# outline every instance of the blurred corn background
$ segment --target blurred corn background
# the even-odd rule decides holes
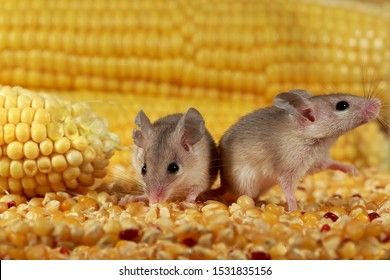
[[[119,139],[110,132],[117,133],[123,146],[132,145],[131,134],[136,113],[143,108],[152,121],[167,114],[186,111],[190,106],[198,108],[206,120],[206,125],[217,141],[239,117],[257,108],[270,105],[275,94],[295,88],[306,89],[314,93],[346,92],[362,96],[372,94],[380,98],[384,105],[380,116],[389,123],[390,75],[390,3],[386,1],[364,1],[286,0],[268,1],[232,0],[213,1],[191,0],[144,1],[116,0],[65,0],[55,1],[33,0],[0,0],[0,83],[2,87],[0,98],[0,145],[0,192],[4,193],[0,198],[0,259],[118,259],[122,258],[165,259],[390,259],[390,156],[388,127],[375,122],[367,124],[340,138],[330,152],[335,159],[356,165],[363,173],[355,178],[335,172],[326,172],[306,177],[296,194],[301,210],[286,214],[284,197],[276,186],[258,202],[244,196],[229,206],[216,201],[193,204],[165,203],[150,207],[142,203],[131,203],[124,209],[117,205],[121,194],[94,190],[79,195],[73,192],[79,185],[99,187],[106,168],[109,174],[106,183],[125,183],[132,179],[131,151],[112,152]],[[92,122],[98,115],[108,121]],[[24,110],[33,114],[30,118],[25,117]],[[51,97],[58,101],[51,106]]]

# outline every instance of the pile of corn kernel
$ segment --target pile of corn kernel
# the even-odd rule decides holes
[[[82,195],[73,195],[64,192],[48,193],[42,198],[35,197],[28,200],[24,196],[14,195],[3,195],[0,199],[0,259],[7,259],[386,259],[390,258],[390,174],[379,173],[371,169],[364,169],[359,177],[353,177],[337,172],[324,172],[304,178],[296,192],[300,210],[289,213],[285,211],[285,202],[279,187],[275,187],[266,195],[255,202],[247,196],[240,197],[229,206],[217,201],[206,201],[202,203],[168,202],[149,206],[142,202],[130,203],[123,208],[117,205],[121,195],[115,193],[90,191]]]

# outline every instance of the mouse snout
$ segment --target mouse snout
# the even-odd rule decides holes
[[[159,203],[164,201],[168,199],[166,190],[167,188],[167,187],[163,185],[159,185],[159,186],[149,189],[146,193],[148,197],[150,203]]]
[[[375,118],[378,114],[381,107],[381,101],[377,99],[367,99],[363,106],[362,110],[363,114],[364,121],[369,121]]]

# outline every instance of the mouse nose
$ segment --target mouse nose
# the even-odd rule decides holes
[[[166,194],[166,186],[160,185],[156,187],[149,190],[147,193],[148,199],[149,197],[149,202],[153,204],[154,203],[159,203],[164,201],[167,199]]]
[[[381,101],[378,99],[367,99],[363,107],[363,114],[366,121],[368,121],[374,119],[378,114],[381,107]]]

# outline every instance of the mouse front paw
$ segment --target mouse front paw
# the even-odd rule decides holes
[[[351,165],[347,165],[339,162],[333,161],[331,161],[328,165],[328,169],[334,170],[338,170],[351,175],[354,176],[359,176],[360,173],[359,173],[358,169]]]
[[[348,166],[348,168],[347,173],[353,176],[359,176],[360,174],[359,170],[355,167],[353,166]]]
[[[128,203],[141,202],[147,203],[148,202],[148,198],[145,196],[132,196],[128,197],[123,197],[119,200],[118,205],[118,206],[122,207],[126,207],[126,206]]]

